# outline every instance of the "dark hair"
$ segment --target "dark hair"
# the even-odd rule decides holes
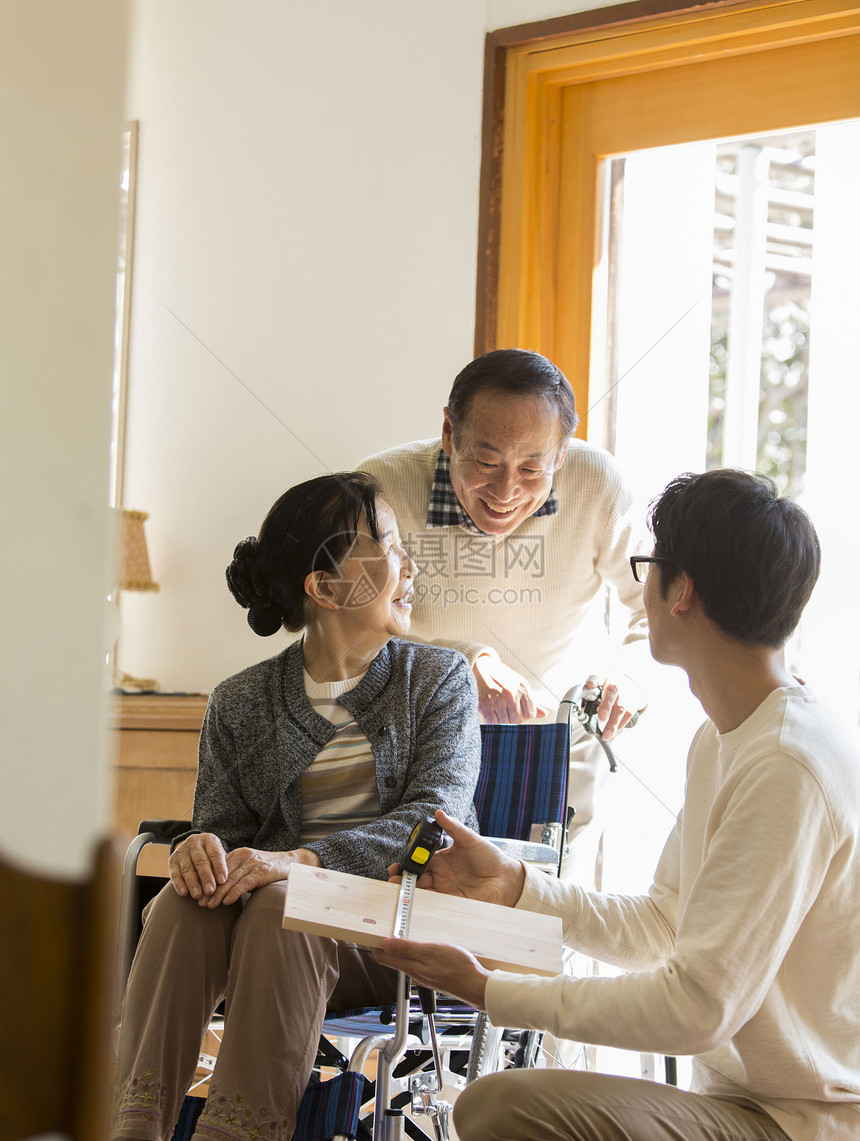
[[[313,571],[334,572],[356,538],[359,521],[365,517],[372,538],[379,540],[375,504],[378,488],[372,477],[363,472],[344,472],[318,477],[297,485],[283,494],[270,509],[257,536],[244,539],[235,548],[232,562],[226,570],[227,585],[239,604],[248,609],[247,621],[259,636],[271,636],[282,626],[291,631],[299,631],[305,623],[305,578]]]
[[[574,393],[567,379],[558,367],[538,353],[520,349],[499,349],[487,353],[470,362],[455,378],[448,400],[447,413],[452,427],[455,445],[458,444],[475,395],[480,391],[491,390],[506,394],[541,398],[553,405],[558,415],[561,433],[560,444],[567,441],[574,432],[578,422]]]
[[[687,473],[674,479],[650,506],[649,522],[655,541],[654,554],[669,560],[669,564],[658,564],[662,596],[679,571],[691,577],[706,615],[727,634],[741,641],[773,648],[781,647],[796,627],[820,572],[820,546],[813,524],[804,511],[791,499],[778,497],[776,486],[768,477],[731,469],[719,469],[700,474]]]

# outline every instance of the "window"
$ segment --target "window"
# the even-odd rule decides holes
[[[611,450],[635,477],[642,507],[677,472],[727,464],[764,469],[808,507],[822,538],[826,566],[789,663],[851,720],[860,721],[860,604],[852,597],[859,541],[846,513],[856,491],[857,386],[852,332],[860,302],[860,236],[854,201],[860,177],[860,13],[813,0],[788,3],[723,5],[618,22],[619,10],[572,16],[573,30],[539,40],[528,28],[499,33],[487,54],[496,80],[489,85],[485,159],[477,349],[516,345],[537,349],[556,361],[572,381],[584,419],[579,434]],[[650,713],[622,747],[649,753],[631,767],[653,795],[655,811],[642,820],[641,790],[634,786],[619,840],[607,843],[607,882],[612,889],[640,888],[644,854],[658,848],[680,794],[685,748],[699,714],[680,684],[664,724]],[[625,848],[636,853],[635,866],[612,865]]]

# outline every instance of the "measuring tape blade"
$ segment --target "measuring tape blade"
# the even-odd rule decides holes
[[[403,873],[398,898],[394,929],[394,936],[400,938],[407,938],[409,929],[412,905],[418,877],[410,873]]]

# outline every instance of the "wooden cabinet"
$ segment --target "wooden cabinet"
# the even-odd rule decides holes
[[[138,695],[119,695],[113,698],[111,725],[115,732],[114,771],[114,829],[126,843],[135,835],[142,820],[153,818],[191,818],[196,775],[198,739],[207,702],[207,695],[177,695],[142,694]],[[165,876],[167,871],[167,847],[150,845],[142,852],[138,867],[140,874]]]

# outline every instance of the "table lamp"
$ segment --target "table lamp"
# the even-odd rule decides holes
[[[159,586],[152,578],[143,524],[149,515],[145,512],[120,508],[118,512],[119,518],[118,564],[118,588],[125,591],[159,591]],[[135,678],[115,668],[114,684],[118,689],[156,690],[160,687],[153,678]]]

